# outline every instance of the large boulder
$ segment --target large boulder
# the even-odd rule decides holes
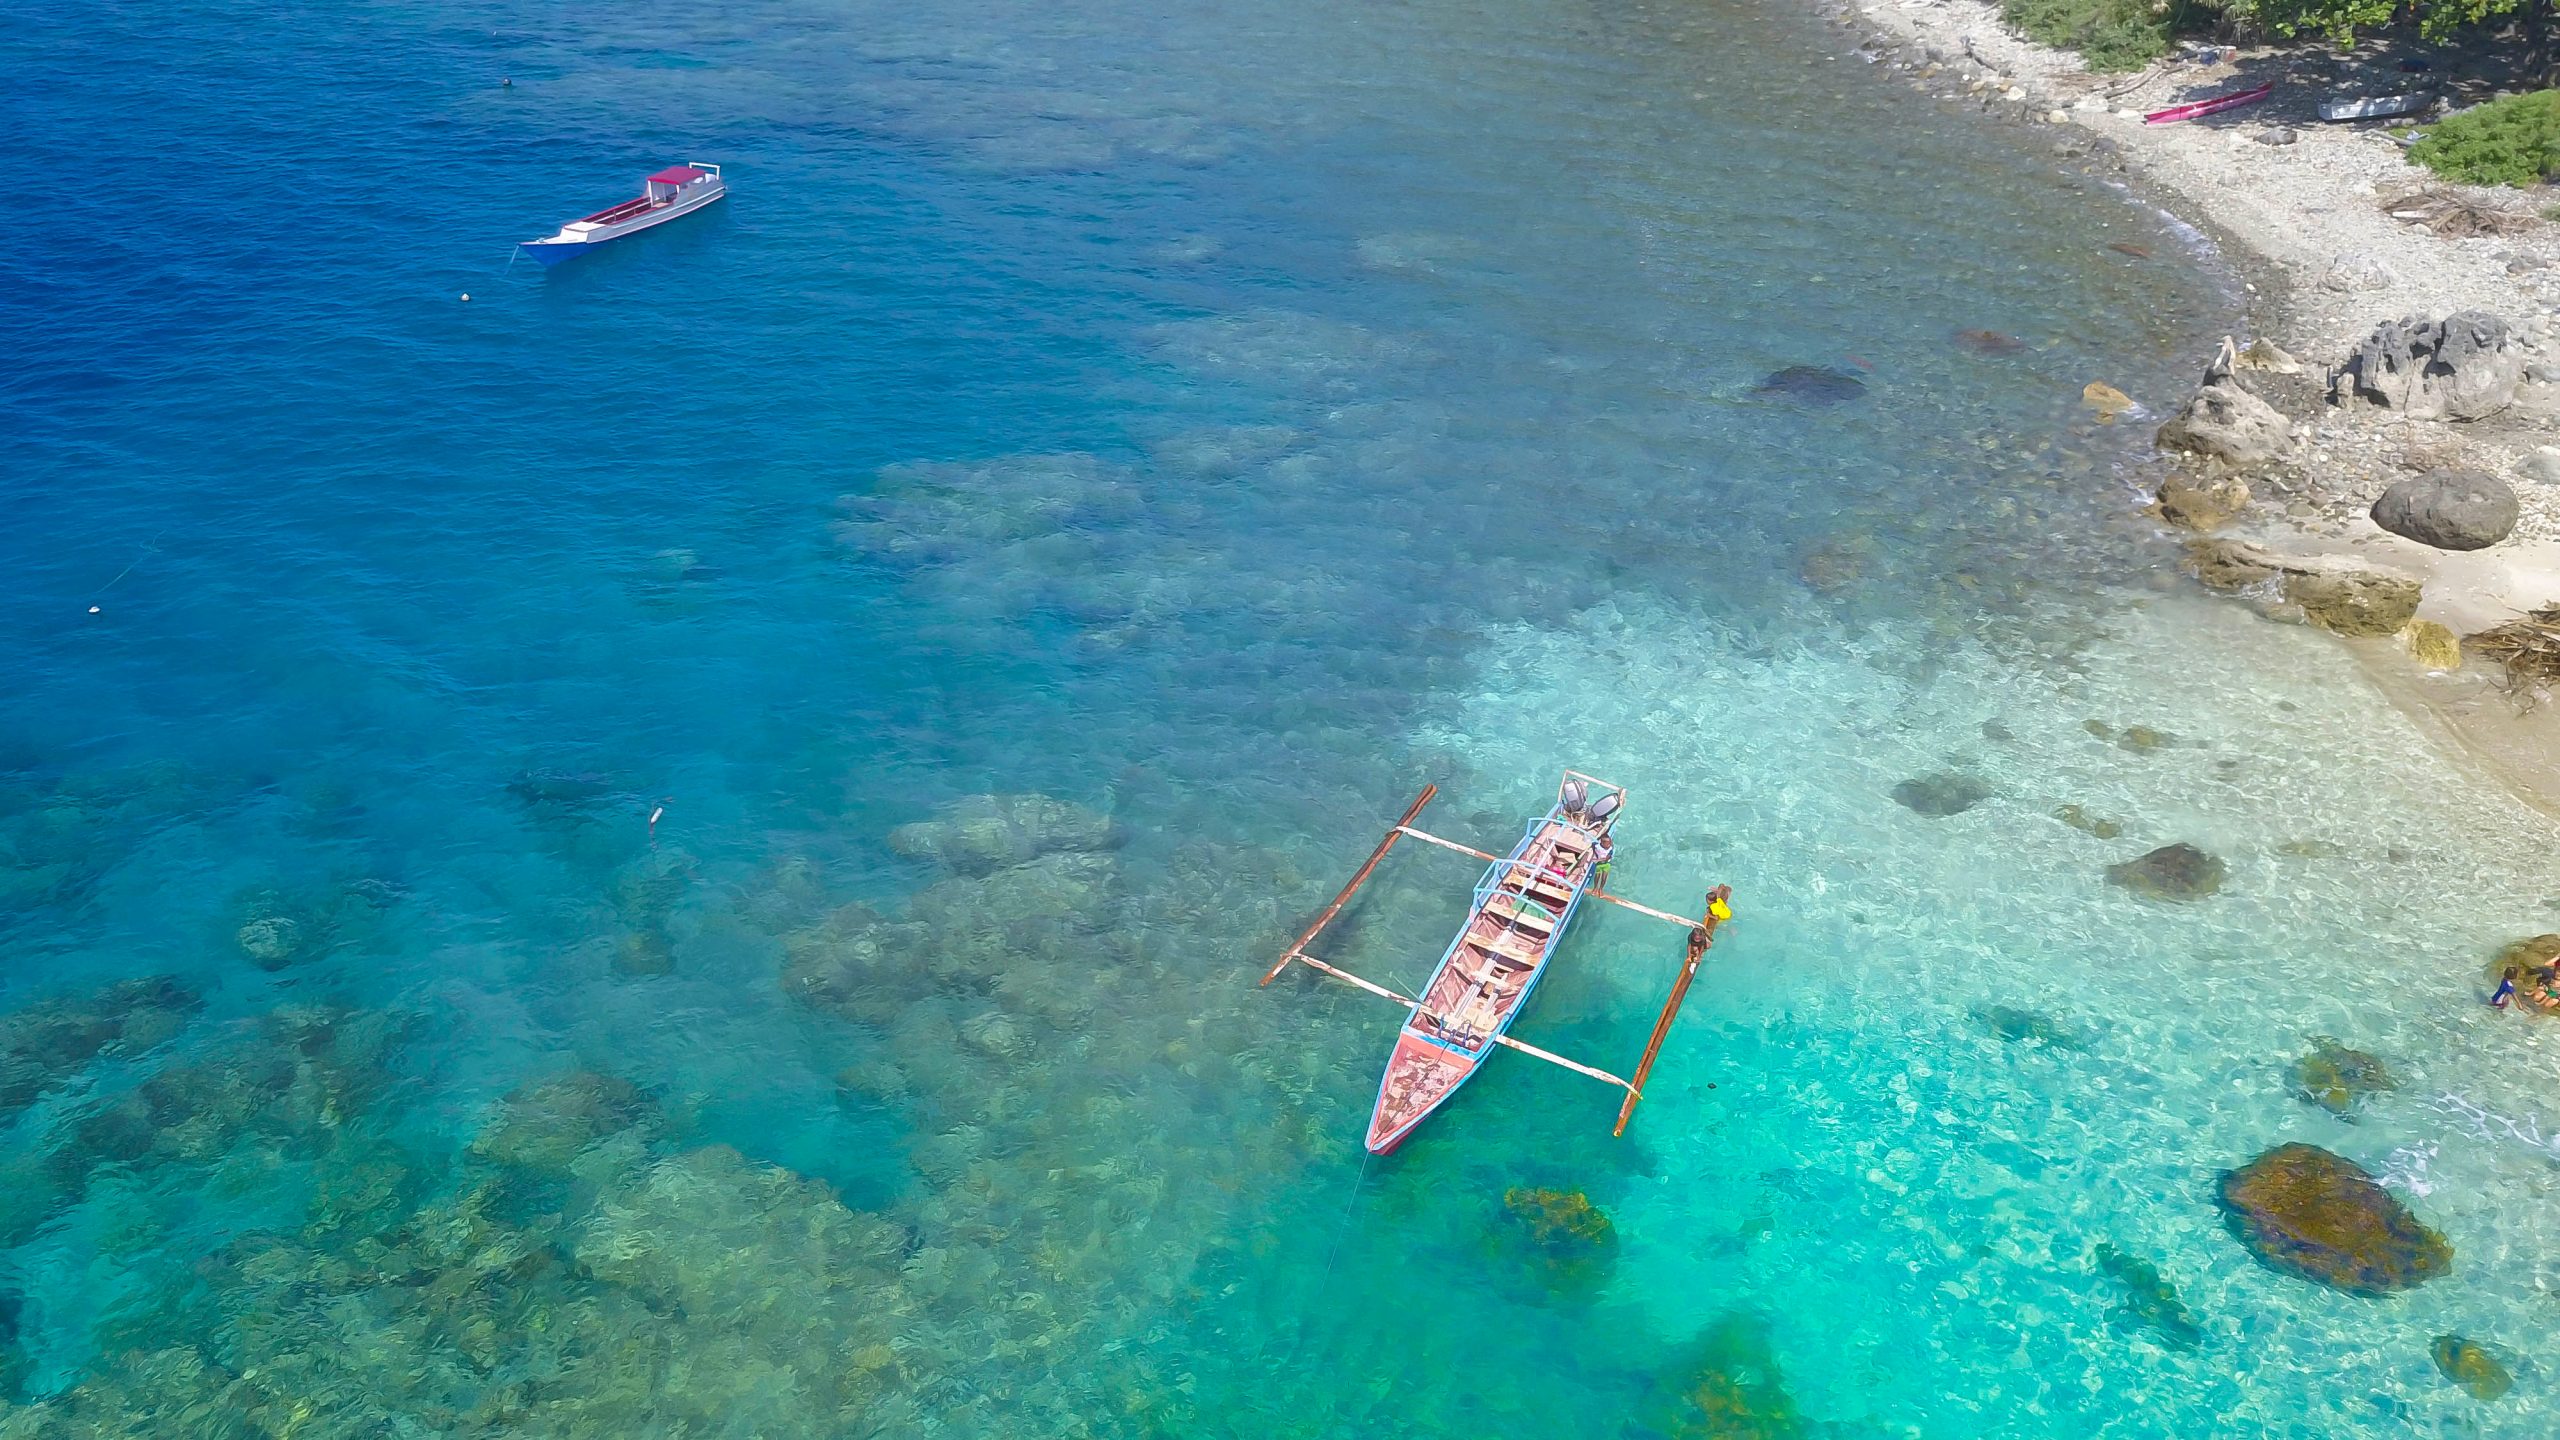
[[[2271,1150],[2239,1169],[2223,1173],[2219,1195],[2232,1230],[2253,1255],[2270,1268],[2353,1294],[2378,1297],[2415,1286],[2449,1271],[2453,1254],[2450,1243],[2426,1226],[2359,1166],[2319,1147],[2294,1142]]]
[[[2400,480],[2387,489],[2371,509],[2372,520],[2387,531],[2440,549],[2462,551],[2482,549],[2497,543],[2512,533],[2519,515],[2519,503],[2514,491],[2500,478],[2478,469],[2447,468]]]
[[[2159,428],[2155,442],[2162,448],[2216,458],[2235,466],[2254,465],[2277,457],[2290,441],[2291,425],[2285,416],[2222,371],[2209,377],[2181,413]]]
[[[2341,399],[2384,407],[2412,419],[2473,420],[2498,413],[2513,403],[2524,373],[2524,356],[2499,316],[2468,310],[2435,322],[2412,316],[2380,325],[2353,353],[2337,380]]]

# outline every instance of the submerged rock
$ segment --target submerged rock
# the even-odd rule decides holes
[[[1807,365],[1791,365],[1770,373],[1749,392],[1753,398],[1786,401],[1819,406],[1838,405],[1864,396],[1867,386],[1858,376],[1836,368]]]
[[[2192,1350],[2200,1344],[2204,1334],[2173,1287],[2150,1262],[2138,1256],[2127,1254],[2102,1241],[2094,1253],[2100,1272],[2119,1285],[2124,1297],[2118,1313],[2125,1319],[2153,1330],[2172,1350]]]
[[[2025,342],[2013,336],[1986,329],[1969,329],[1956,332],[1954,339],[1959,346],[1980,355],[1993,356],[2007,356],[2019,353],[2027,348]]]
[[[1670,1383],[1655,1430],[1668,1440],[1808,1440],[1818,1429],[1797,1411],[1770,1344],[1765,1323],[1752,1315],[1728,1315],[1703,1331],[1678,1375]]]
[[[603,772],[575,772],[550,768],[531,768],[519,772],[505,785],[508,792],[528,806],[576,810],[590,806],[618,794],[618,778]]]
[[[130,1055],[145,1052],[173,1036],[203,1006],[199,993],[170,976],[155,976],[117,982],[84,994],[47,998],[0,1018],[0,1121],[14,1115],[104,1053]]]
[[[2377,1297],[2413,1287],[2448,1271],[2454,1254],[2448,1241],[2422,1223],[2363,1169],[2324,1149],[2295,1142],[2270,1150],[2240,1169],[2224,1173],[2218,1190],[2229,1224],[2246,1248],[2268,1267],[2353,1294]]]
[[[630,1080],[589,1070],[579,1070],[522,1085],[501,1101],[470,1146],[473,1153],[501,1163],[549,1173],[567,1173],[580,1155],[599,1142],[638,1128],[653,1128],[658,1113],[654,1102]]]
[[[2312,1050],[2295,1063],[2294,1074],[2299,1097],[2341,1117],[2351,1114],[2366,1095],[2397,1089],[2397,1081],[2382,1062],[2371,1054],[2347,1047],[2331,1036],[2314,1036]]]
[[[2454,551],[2482,550],[2509,537],[2521,514],[2517,495],[2505,481],[2483,470],[2452,468],[2397,480],[2373,504],[2370,517],[2382,529],[2435,548]]]
[[[1526,1258],[1541,1284],[1551,1290],[1571,1291],[1590,1288],[1603,1281],[1618,1255],[1618,1238],[1612,1221],[1579,1190],[1514,1187],[1505,1192],[1501,1214],[1501,1251]]]
[[[2111,423],[2118,416],[2132,409],[2135,403],[2123,392],[2102,382],[2091,382],[2083,387],[2082,402],[2095,411],[2102,423]]]
[[[2059,1049],[2084,1052],[2095,1039],[2095,1032],[2086,1026],[2031,1009],[2000,1005],[1977,1008],[1973,1014],[1990,1032],[2006,1042],[2032,1042]]]
[[[2509,1391],[2513,1382],[2509,1368],[2486,1347],[2458,1335],[2448,1334],[2435,1337],[2430,1349],[2431,1356],[2440,1371],[2475,1398],[2486,1401],[2499,1399]]]
[[[1890,793],[1894,800],[1918,814],[1934,818],[1948,817],[1972,808],[1995,793],[1988,784],[1976,777],[1956,772],[1939,772],[1899,782]]]
[[[2169,900],[2195,900],[2217,893],[2226,877],[2226,867],[2221,859],[2183,842],[2160,847],[2141,856],[2109,867],[2105,875],[2109,882],[2151,898]]]
[[[2100,839],[2111,839],[2121,837],[2124,825],[2117,821],[2096,815],[2075,803],[2059,806],[2054,813],[2056,818],[2071,827]]]
[[[2176,744],[2176,736],[2145,725],[2139,724],[2127,727],[2115,736],[2115,743],[2119,748],[2135,754],[2149,754]]]
[[[967,797],[946,808],[938,819],[899,826],[888,835],[889,848],[901,855],[941,865],[963,875],[983,875],[1055,853],[1105,851],[1120,844],[1118,829],[1110,819],[1042,794],[990,794]]]
[[[168,1068],[84,1115],[44,1162],[51,1175],[76,1189],[101,1164],[146,1169],[176,1161],[210,1161],[255,1143],[292,1155],[316,1154],[330,1146],[339,1128],[390,1082],[385,1063],[407,1030],[404,1016],[332,1006],[288,1006],[269,1013],[191,1063]]]

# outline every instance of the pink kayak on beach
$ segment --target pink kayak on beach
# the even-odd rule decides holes
[[[2144,114],[2144,124],[2162,124],[2185,120],[2244,106],[2267,98],[2273,89],[2273,82],[2268,82],[2252,89],[2187,103]]]

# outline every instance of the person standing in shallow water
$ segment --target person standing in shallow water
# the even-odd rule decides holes
[[[1592,879],[1593,887],[1606,893],[1608,887],[1608,880],[1614,847],[1611,838],[1604,832],[1597,839],[1593,852],[1594,863]]]

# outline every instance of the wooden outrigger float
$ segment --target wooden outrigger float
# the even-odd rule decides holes
[[[1409,1013],[1390,1054],[1366,1137],[1370,1152],[1389,1153],[1474,1074],[1499,1045],[1613,1085],[1626,1093],[1612,1134],[1623,1135],[1679,1008],[1720,923],[1730,917],[1728,886],[1709,891],[1704,917],[1693,920],[1623,899],[1603,889],[1624,787],[1567,770],[1549,813],[1530,824],[1508,855],[1499,856],[1415,829],[1413,823],[1438,789],[1428,784],[1342,890],[1260,979],[1266,986],[1294,962],[1403,1006]],[[1586,896],[1688,929],[1687,956],[1631,1080],[1508,1036]],[[1489,862],[1469,915],[1416,999],[1355,975],[1306,952],[1401,838],[1409,837]]]

